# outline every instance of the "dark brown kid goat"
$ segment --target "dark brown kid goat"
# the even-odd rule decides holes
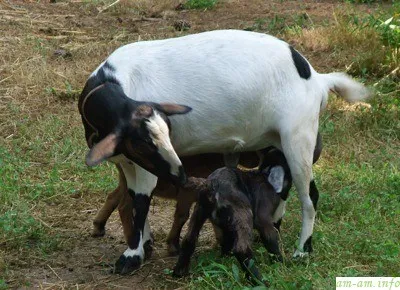
[[[271,149],[265,152],[263,161],[259,168],[251,171],[243,171],[237,168],[229,168],[225,167],[215,170],[207,179],[199,178],[190,178],[187,187],[199,190],[199,198],[190,220],[188,232],[183,241],[179,258],[174,270],[174,276],[181,276],[188,273],[191,258],[201,229],[205,221],[209,219],[220,236],[216,238],[221,246],[221,251],[223,255],[233,252],[244,271],[247,273],[247,277],[262,281],[262,278],[253,260],[253,254],[251,248],[253,227],[257,229],[265,247],[278,262],[283,260],[279,247],[279,239],[278,234],[279,224],[276,224],[275,214],[282,200],[286,200],[292,184],[292,179],[288,165],[282,152],[277,149]]]

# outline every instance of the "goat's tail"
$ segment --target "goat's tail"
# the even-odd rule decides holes
[[[345,73],[331,73],[327,74],[318,74],[323,79],[324,83],[328,86],[329,90],[331,91],[348,102],[352,102],[363,101],[370,97],[371,93],[364,85],[354,80]]]

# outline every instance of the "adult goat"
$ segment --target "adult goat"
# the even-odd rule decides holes
[[[315,209],[309,194],[310,182],[312,178],[312,158],[317,136],[319,113],[326,105],[330,89],[348,101],[364,100],[370,94],[362,85],[339,73],[319,74],[311,66],[293,47],[275,37],[259,33],[231,30],[220,30],[163,40],[139,42],[122,46],[114,52],[91,74],[80,97],[79,104],[88,144],[91,148],[86,158],[86,164],[93,166],[106,159],[120,165],[127,181],[128,191],[133,198],[135,213],[132,238],[128,240],[128,248],[118,260],[116,266],[123,274],[138,268],[144,259],[144,245],[151,243],[150,229],[147,220],[151,194],[157,183],[157,175],[183,185],[187,180],[179,157],[208,153],[223,153],[229,166],[237,163],[239,152],[260,150],[271,145],[283,151],[289,165],[302,207],[302,226],[299,245],[293,255],[301,256],[308,252],[315,218]]]

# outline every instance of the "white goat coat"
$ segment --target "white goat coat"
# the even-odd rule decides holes
[[[210,152],[231,152],[255,150],[274,145],[280,148],[279,139],[274,132],[281,132],[295,124],[303,124],[307,122],[316,122],[321,105],[326,103],[328,85],[323,82],[323,78],[311,68],[311,78],[307,80],[300,77],[294,64],[288,44],[272,36],[244,31],[226,30],[228,31],[215,31],[164,40],[139,42],[126,45],[113,52],[106,61],[115,68],[115,72],[107,71],[104,73],[113,75],[121,84],[126,95],[136,101],[171,102],[190,106],[194,110],[187,114],[171,117],[172,127],[172,143],[179,156]],[[311,116],[315,116],[313,120],[309,120]]]

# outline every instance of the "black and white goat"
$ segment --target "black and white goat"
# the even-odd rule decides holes
[[[312,159],[317,133],[319,114],[326,105],[329,91],[333,91],[348,101],[364,100],[369,93],[362,85],[339,73],[319,74],[311,66],[296,50],[283,41],[268,35],[251,32],[231,30],[220,30],[164,40],[139,42],[123,46],[111,54],[90,76],[80,97],[79,104],[88,144],[91,148],[86,159],[87,165],[95,165],[106,159],[120,165],[127,181],[128,191],[134,198],[135,213],[132,237],[128,241],[128,248],[117,262],[118,268],[127,273],[140,266],[144,257],[144,244],[151,242],[150,230],[147,220],[151,194],[157,183],[157,177],[164,177],[183,184],[187,181],[179,156],[189,156],[204,153],[220,153],[225,155],[227,164],[234,165],[238,160],[237,155],[243,151],[256,151],[272,145],[282,150],[286,156],[302,206],[302,227],[299,244],[294,256],[303,256],[307,251],[305,244],[311,239],[315,215],[315,209],[309,193],[312,176]]]
[[[257,170],[245,171],[235,168],[224,167],[216,170],[206,179],[198,178],[190,178],[186,186],[199,189],[198,201],[190,219],[188,231],[183,241],[178,261],[174,269],[174,276],[181,276],[188,273],[191,257],[194,252],[199,233],[205,221],[209,219],[219,235],[217,239],[221,246],[222,255],[233,252],[238,261],[249,278],[255,278],[261,281],[262,277],[254,263],[252,249],[252,237],[253,227],[256,228],[266,249],[278,262],[283,260],[279,245],[278,231],[280,226],[280,221],[275,216],[282,217],[278,208],[282,201],[287,199],[292,183],[290,170],[282,152],[276,149],[270,149],[265,155],[264,160]]]

